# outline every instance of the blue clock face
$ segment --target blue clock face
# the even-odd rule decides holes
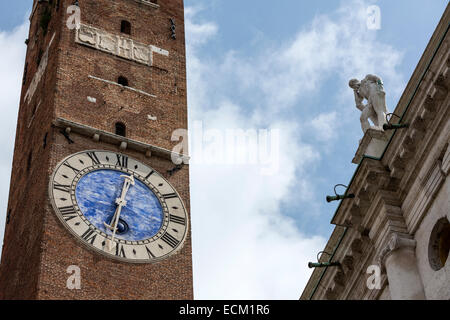
[[[49,193],[55,212],[62,223],[82,244],[98,253],[117,260],[133,263],[145,263],[158,261],[167,258],[182,248],[188,233],[188,215],[180,196],[167,180],[155,170],[144,163],[123,154],[101,150],[86,150],[68,156],[57,165],[49,183]]]
[[[108,235],[112,233],[104,224],[111,224],[117,206],[116,199],[120,198],[125,181],[123,177],[124,172],[116,170],[103,169],[90,172],[83,176],[77,184],[75,191],[76,200],[81,211],[91,224]],[[130,241],[139,241],[151,238],[157,234],[163,224],[164,214],[160,202],[156,196],[147,185],[135,178],[135,184],[130,186],[125,198],[126,202],[121,211],[116,237],[123,240]]]

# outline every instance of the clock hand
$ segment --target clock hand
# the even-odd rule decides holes
[[[119,220],[122,208],[122,207],[126,206],[127,202],[126,202],[125,198],[130,187],[130,186],[135,184],[134,177],[135,176],[120,175],[125,179],[120,198],[117,198],[115,203],[118,205],[116,209],[115,213],[112,219],[111,220],[111,225],[106,224],[106,222],[104,222],[105,227],[113,231],[113,232],[111,239],[112,240],[108,240],[108,246],[110,251],[111,251],[115,236],[116,235],[117,227]]]
[[[126,206],[127,202],[126,202],[125,198],[130,186],[135,184],[134,179],[134,177],[132,176],[120,175],[125,179],[120,198],[117,198],[115,202],[118,206],[114,215],[110,222],[112,225],[117,219],[118,215],[120,215],[118,208],[121,207]],[[105,226],[107,226],[109,230],[114,230],[114,228],[104,222]]]

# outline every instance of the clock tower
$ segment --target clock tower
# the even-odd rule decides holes
[[[183,0],[34,0],[32,11],[18,118],[12,174],[0,271],[0,299],[193,299],[193,290],[189,203],[189,169],[187,156],[172,151],[184,138],[172,142],[172,133],[178,129],[187,129],[185,42]]]

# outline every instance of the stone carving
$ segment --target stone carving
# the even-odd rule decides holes
[[[375,129],[382,130],[383,124],[387,122],[386,119],[387,109],[385,99],[385,94],[382,79],[374,75],[369,74],[362,80],[352,79],[349,81],[349,85],[354,91],[356,107],[362,112],[360,119],[362,129],[364,133],[371,127],[368,118],[372,121]],[[363,104],[364,99],[367,99],[367,105]]]
[[[153,54],[156,53],[165,56],[170,56],[168,51],[157,47],[153,45],[146,45],[125,37],[108,33],[108,32],[98,29],[94,27],[82,24],[76,32],[76,42],[117,56],[143,64],[151,66],[153,65]]]
[[[99,39],[99,46],[100,48],[105,50],[106,51],[114,51],[116,46],[117,46],[116,39],[113,38],[109,36],[100,36]]]
[[[387,257],[393,252],[398,249],[403,248],[409,248],[407,247],[414,249],[416,246],[416,241],[413,239],[409,238],[405,235],[397,233],[393,233],[387,244],[384,248],[380,253],[378,257],[378,263],[384,272],[384,270],[385,262]]]
[[[118,40],[119,44],[118,45],[118,50],[117,55],[130,60],[135,60],[132,54],[133,43],[130,39],[120,38]]]
[[[80,26],[80,31],[78,32],[79,40],[85,43],[88,43],[92,45],[95,45],[97,41],[96,37],[96,33],[88,27],[83,25]]]
[[[134,49],[133,55],[134,53],[134,58],[144,64],[148,64],[148,58],[147,49],[145,46],[141,46],[136,44],[135,45],[133,49]]]

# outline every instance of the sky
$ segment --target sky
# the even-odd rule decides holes
[[[351,161],[362,136],[359,120],[360,111],[356,109],[352,90],[347,86],[351,78],[363,79],[366,74],[376,74],[383,79],[388,110],[394,109],[448,2],[444,0],[357,0],[331,1],[282,0],[274,2],[266,0],[185,0],[185,12],[191,169],[191,204],[194,278],[194,295],[196,299],[298,299],[311,273],[307,266],[323,248],[334,227],[330,222],[338,203],[326,203],[325,196],[333,193],[334,185],[349,182],[356,167]],[[3,151],[0,158],[0,240],[3,236],[19,98],[24,62],[31,0],[0,3],[0,108],[0,144]],[[372,10],[379,7],[379,19],[373,20]],[[240,140],[244,132],[248,139]]]

